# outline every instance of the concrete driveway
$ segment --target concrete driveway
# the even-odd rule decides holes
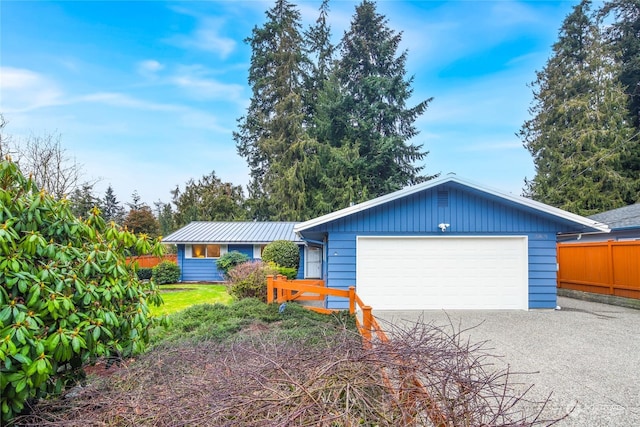
[[[640,426],[640,310],[559,297],[560,310],[500,311],[374,311],[374,315],[383,323],[390,322],[395,325],[419,320],[441,326],[450,324],[447,314],[454,325],[463,329],[476,326],[467,333],[472,342],[488,341],[485,347],[493,354],[503,356],[500,363],[508,364],[512,372],[527,372],[531,374],[514,376],[515,381],[534,385],[529,397],[541,401],[552,392],[551,403],[544,415],[556,416],[575,408],[569,417],[556,425],[563,426]]]

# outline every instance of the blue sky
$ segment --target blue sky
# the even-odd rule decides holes
[[[244,115],[251,93],[247,80],[251,51],[243,41],[255,25],[260,26],[272,1],[138,1],[4,1],[0,2],[0,110],[9,123],[6,131],[19,141],[29,136],[60,133],[62,145],[83,165],[87,179],[100,179],[95,188],[100,197],[111,183],[120,202],[130,201],[134,189],[150,205],[159,199],[168,203],[171,190],[214,170],[220,179],[244,186],[249,182],[246,161],[237,154],[232,136],[238,118]],[[386,16],[390,27],[403,33],[402,48],[408,49],[407,73],[414,76],[414,103],[434,96],[426,113],[415,122],[421,133],[412,141],[430,152],[425,161],[427,174],[455,172],[462,177],[505,192],[521,194],[524,177],[534,177],[533,160],[515,135],[527,118],[533,96],[529,84],[548,59],[560,25],[577,1],[463,1],[441,2],[378,1],[378,11]],[[329,17],[336,42],[348,27],[358,2],[333,0]],[[305,27],[315,21],[320,1],[298,1]]]

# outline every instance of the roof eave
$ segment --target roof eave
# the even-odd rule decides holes
[[[513,202],[520,205],[587,227],[600,232],[607,233],[611,231],[606,224],[583,217],[545,204],[520,196],[516,196],[486,187],[477,184],[454,176],[446,176],[446,177],[434,179],[421,184],[416,185],[352,206],[337,211],[302,223],[296,224],[293,229],[296,233],[363,211],[415,193],[439,186],[448,182],[454,182]]]

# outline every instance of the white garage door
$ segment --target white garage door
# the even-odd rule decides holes
[[[527,237],[381,237],[359,236],[357,242],[357,278],[356,291],[365,304],[372,306],[374,310],[439,309],[528,309],[528,282]]]

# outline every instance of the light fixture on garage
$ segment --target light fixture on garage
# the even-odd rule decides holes
[[[440,228],[442,232],[445,232],[448,227],[450,227],[450,224],[446,223],[440,223],[439,225],[438,223],[438,228]]]

